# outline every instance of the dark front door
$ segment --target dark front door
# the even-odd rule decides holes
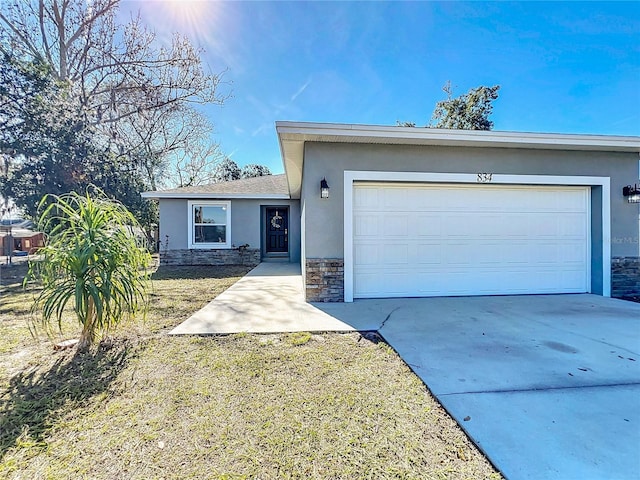
[[[285,207],[269,207],[265,209],[266,213],[266,253],[280,253],[284,254],[288,253],[288,209]]]

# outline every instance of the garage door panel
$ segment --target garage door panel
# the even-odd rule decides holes
[[[412,194],[410,198],[411,202],[411,205],[415,206],[418,211],[440,211],[444,205],[443,202],[444,200],[442,195],[438,191],[428,190],[412,189]]]
[[[544,238],[546,237],[557,238],[559,234],[560,228],[559,226],[560,222],[558,218],[551,217],[551,219],[548,214],[540,213],[533,213],[526,215],[527,221],[523,231],[525,232],[527,238]]]
[[[372,214],[361,214],[357,217],[354,225],[354,229],[356,237],[379,237],[379,230],[378,226],[379,216],[375,214],[371,213]]]
[[[553,291],[557,286],[557,272],[547,269],[531,269],[507,272],[505,276],[504,281],[508,282],[513,293],[527,293],[533,290],[538,292],[547,293]]]
[[[354,209],[366,207],[366,208],[371,210],[375,210],[379,209],[379,204],[378,200],[380,189],[376,187],[368,187],[360,186],[358,189],[358,193],[354,197]]]
[[[360,244],[359,248],[354,252],[354,265],[357,267],[368,265],[377,266],[380,262],[379,253],[380,245],[371,243],[373,244]]]
[[[588,198],[584,196],[575,195],[574,192],[558,189],[556,192],[556,197],[557,201],[558,209],[564,212],[576,212],[580,213],[586,211],[588,204]]]
[[[564,237],[573,237],[583,239],[586,228],[586,221],[584,215],[574,214],[566,214],[568,215],[563,215],[559,230],[560,230],[560,235]]]
[[[563,260],[566,265],[582,266],[584,262],[584,259],[587,253],[584,243],[577,241],[572,242],[568,242],[558,247],[559,257]]]
[[[526,262],[533,265],[539,264],[540,265],[549,264],[554,265],[558,264],[561,260],[559,253],[559,248],[557,244],[554,243],[532,242],[527,245],[526,254]]]
[[[560,287],[568,293],[583,293],[574,286],[580,282],[584,274],[581,269],[565,269],[565,270],[558,272],[560,277]]]
[[[410,290],[411,281],[409,277],[409,273],[406,271],[390,271],[387,276],[387,285],[385,286],[385,290],[393,294],[404,295]]]
[[[475,253],[472,249],[471,242],[462,242],[460,243],[448,243],[443,246],[443,254],[447,264],[455,266],[464,265],[474,265],[477,261]]]
[[[408,251],[409,247],[407,243],[393,242],[395,243],[385,243],[383,246],[382,265],[407,265],[409,258]]]
[[[414,226],[417,236],[422,237],[433,237],[440,238],[442,234],[442,217],[439,215],[418,215],[414,216],[415,220]]]
[[[447,216],[447,222],[444,233],[445,237],[470,237],[474,238],[487,237],[526,237],[528,228],[527,219],[520,215],[506,214],[499,215],[493,212],[489,214],[485,213],[455,213]]]
[[[406,237],[409,233],[409,218],[407,214],[387,214],[382,217],[383,219],[379,227],[381,235],[385,237]]]
[[[503,294],[588,292],[589,189],[577,187],[471,186],[451,185],[385,184],[354,187],[354,296],[361,298],[396,296],[478,295]]]
[[[382,189],[383,207],[394,210],[402,209],[407,206],[408,202],[407,193],[407,189],[388,188]]]
[[[379,274],[372,272],[360,272],[358,276],[358,281],[356,285],[354,285],[354,294],[358,297],[363,298],[370,297],[375,295],[379,296],[387,292],[383,292],[380,288],[380,284],[376,278]]]
[[[504,264],[505,253],[504,242],[493,241],[489,243],[481,243],[477,245],[474,256],[474,260],[477,264],[482,266],[499,265]]]
[[[439,243],[419,243],[415,245],[415,252],[413,258],[413,264],[426,265],[424,264],[439,265],[442,263],[442,245]]]
[[[520,239],[515,241],[508,239],[504,239],[499,243],[501,264],[507,267],[515,265],[521,265],[528,264],[530,261],[528,253],[528,241]]]

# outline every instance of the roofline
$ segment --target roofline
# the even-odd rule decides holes
[[[150,191],[148,192],[142,192],[140,197],[150,199],[266,199],[289,200],[292,198],[288,195],[284,194],[227,194],[205,193],[196,193],[182,192],[178,193],[155,191]]]
[[[491,147],[529,149],[595,151],[640,153],[640,136],[625,136],[535,133],[520,132],[463,130],[352,124],[323,123],[276,121],[276,129],[291,198],[299,198],[301,186],[305,142],[358,143],[409,145],[480,147]]]
[[[279,136],[283,135],[304,136],[306,141],[327,141],[345,143],[368,143],[374,141],[387,140],[390,144],[439,145],[484,146],[509,146],[513,148],[529,148],[636,152],[640,153],[640,136],[625,136],[578,134],[538,133],[524,132],[467,130],[351,124],[322,123],[277,121],[275,126]],[[337,137],[337,139],[326,140],[326,136]]]

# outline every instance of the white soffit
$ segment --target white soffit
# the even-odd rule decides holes
[[[350,143],[405,145],[420,145],[533,149],[620,152],[631,153],[640,153],[640,136],[626,136],[530,133],[514,132],[458,130],[415,127],[381,126],[346,124],[316,123],[277,121],[276,126],[284,167],[287,177],[291,198],[299,198],[301,184],[305,142]]]

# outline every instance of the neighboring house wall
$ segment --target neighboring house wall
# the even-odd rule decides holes
[[[237,264],[241,263],[250,264],[258,263],[261,259],[262,227],[262,206],[289,206],[289,238],[290,262],[300,262],[300,217],[299,200],[285,200],[231,199],[231,243],[237,248],[225,249],[190,249],[188,242],[189,216],[188,199],[160,199],[160,253],[163,263],[170,264],[205,265],[228,264]],[[237,247],[249,244],[246,252],[241,255]]]
[[[638,153],[621,153],[549,150],[392,145],[305,143],[302,191],[305,199],[303,224],[305,244],[304,270],[310,269],[317,280],[317,268],[328,268],[327,283],[315,286],[306,281],[307,298],[311,300],[339,300],[339,294],[330,295],[338,290],[331,271],[344,256],[344,170],[452,173],[471,173],[487,172],[495,174],[611,177],[611,257],[638,257],[638,205],[628,204],[622,194],[622,187],[634,181],[638,174]],[[594,200],[592,216],[592,242],[601,239],[603,232],[597,227],[600,214],[598,202]],[[592,257],[592,274],[597,275],[604,268],[610,268],[610,264],[604,264],[596,251]],[[330,187],[330,199],[320,199],[319,184],[322,178],[326,178]],[[314,296],[310,290],[324,292],[319,296]],[[597,197],[598,192],[594,189],[592,196]]]
[[[44,234],[39,232],[25,233],[24,231],[11,236],[7,234],[0,235],[0,255],[8,255],[13,251],[21,251],[30,254],[36,253],[38,249],[44,246]]]

